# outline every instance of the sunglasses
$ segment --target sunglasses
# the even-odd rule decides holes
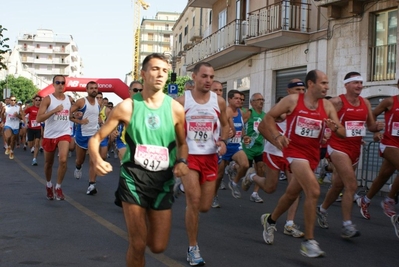
[[[35,101],[41,101],[41,99],[35,99]]]
[[[57,85],[61,85],[59,84],[64,85],[65,85],[65,81],[55,81],[56,86]]]
[[[136,92],[140,92],[144,89],[135,88],[131,89],[134,91],[132,92],[138,93]]]
[[[15,99],[11,99],[9,100],[15,102],[17,100]]]

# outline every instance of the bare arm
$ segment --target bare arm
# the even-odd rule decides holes
[[[70,116],[69,120],[75,123],[80,124],[87,124],[89,120],[81,118],[81,116],[84,114],[80,112],[77,112],[78,110],[83,108],[85,104],[85,100],[86,99],[82,98],[78,100],[71,106],[70,111]]]
[[[51,101],[49,96],[46,96],[42,101],[39,108],[36,119],[37,122],[40,123],[45,121],[49,118],[54,114],[63,110],[63,105],[61,104],[52,110],[46,112],[49,106]]]
[[[325,120],[325,122],[328,128],[330,128],[332,132],[334,132],[337,136],[342,138],[346,137],[346,133],[345,129],[341,124],[338,117],[336,109],[333,104],[333,103],[328,100],[324,99],[323,100],[323,105],[328,117],[329,118]]]
[[[177,146],[177,159],[184,158],[182,159],[187,159],[188,155],[188,146],[186,142],[186,136],[184,127],[185,121],[185,115],[183,106],[177,101],[172,101],[172,107],[175,125],[176,138]],[[188,166],[183,163],[177,163],[174,169],[174,173],[176,177],[180,177],[186,175],[188,172]]]
[[[384,123],[380,121],[376,121],[376,119],[373,115],[371,106],[370,102],[366,99],[364,99],[366,105],[368,109],[368,115],[366,125],[367,123],[367,129],[371,132],[378,132],[382,130],[384,126]]]

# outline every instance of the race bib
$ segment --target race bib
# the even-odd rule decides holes
[[[365,122],[363,121],[346,121],[345,123],[346,137],[354,137],[365,136],[366,134]]]
[[[300,136],[304,137],[313,138],[319,138],[322,127],[322,121],[320,120],[313,119],[300,116],[298,116],[295,128],[295,133]]]
[[[235,136],[230,139],[230,143],[241,143],[242,137],[242,131],[236,131],[236,132]]]
[[[31,127],[39,127],[40,125],[40,123],[39,123],[35,120],[31,120]]]
[[[12,114],[10,114],[9,113],[8,118],[10,121],[16,121],[20,119]]]
[[[394,136],[399,136],[399,122],[392,122],[392,128],[391,135]]]
[[[256,133],[259,133],[258,129],[259,123],[260,125],[260,121],[254,121],[254,123],[253,128]]]
[[[189,139],[196,141],[204,141],[204,142],[213,137],[213,123],[211,122],[189,122],[188,127],[187,135]]]
[[[69,119],[69,110],[65,110],[58,112],[54,114],[54,120],[57,121],[68,121]]]
[[[139,165],[145,169],[151,171],[160,171],[168,169],[169,165],[169,153],[168,148],[160,146],[150,145],[137,145],[136,148],[134,157],[135,163]]]

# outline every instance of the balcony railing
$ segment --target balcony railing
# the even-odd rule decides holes
[[[202,36],[200,32],[201,27],[199,26],[194,26],[190,29],[189,33],[190,41],[196,41],[198,39],[202,39]]]
[[[191,49],[187,51],[187,55],[186,57],[189,63],[195,63],[214,54],[234,45],[240,44],[243,39],[243,32],[245,32],[246,24],[243,24],[243,28],[241,25],[241,20],[235,20],[225,26],[201,41],[201,42],[197,44]]]
[[[283,30],[286,31],[291,31],[308,32],[309,28],[308,18],[309,16],[310,4],[302,3],[290,3],[290,1],[282,1],[249,13],[248,23],[249,21],[249,37],[255,37]]]
[[[371,54],[370,75],[370,80],[375,81],[394,80],[396,73],[397,49],[397,43],[392,44],[377,46],[370,47]]]

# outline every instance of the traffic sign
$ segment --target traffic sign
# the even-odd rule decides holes
[[[178,94],[178,86],[179,85],[175,84],[172,83],[168,85],[168,95],[173,98],[176,98]]]

